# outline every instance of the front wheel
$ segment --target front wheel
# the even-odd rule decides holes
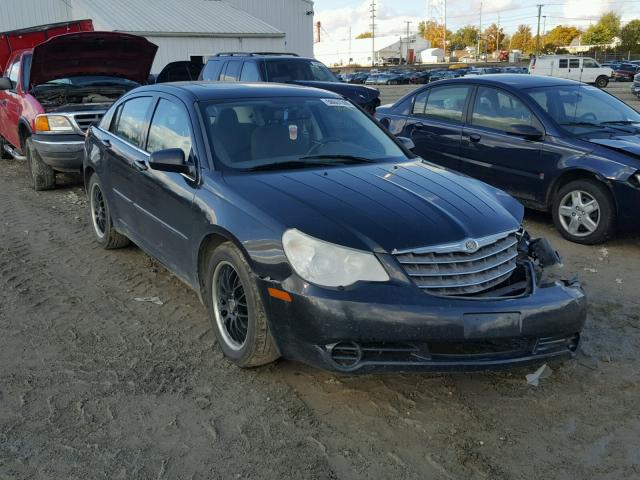
[[[56,184],[55,173],[53,169],[49,165],[45,164],[34,146],[31,138],[27,138],[25,142],[26,155],[27,159],[27,164],[33,188],[37,191],[49,190],[54,189]]]
[[[115,230],[113,226],[110,210],[101,185],[96,174],[92,174],[88,186],[89,199],[90,217],[95,239],[106,250],[122,248],[126,246],[130,243],[128,238]]]
[[[244,368],[256,367],[273,362],[280,356],[269,328],[264,307],[249,266],[241,252],[234,244],[228,242],[219,246],[210,256],[207,263],[206,296],[209,314],[220,347],[225,356],[237,365]]]
[[[609,81],[608,77],[604,76],[601,76],[597,78],[595,84],[597,87],[602,89],[603,88],[607,87]]]
[[[573,242],[591,245],[603,242],[614,234],[615,226],[615,209],[613,201],[609,192],[603,184],[595,180],[585,179],[571,182],[561,188],[555,196],[553,204],[553,217],[555,226],[564,237]]]

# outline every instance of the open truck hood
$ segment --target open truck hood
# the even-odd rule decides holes
[[[114,32],[81,32],[57,36],[34,47],[29,83],[31,87],[56,79],[84,75],[100,75],[124,78],[143,84],[147,82],[158,47],[141,36]]]

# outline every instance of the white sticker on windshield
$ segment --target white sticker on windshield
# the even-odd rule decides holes
[[[356,108],[353,104],[346,100],[342,99],[324,99],[324,98],[320,100],[325,103],[327,105],[333,107],[341,107]]]

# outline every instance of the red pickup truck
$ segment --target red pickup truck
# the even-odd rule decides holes
[[[94,32],[90,23],[71,22],[0,34],[0,62],[6,60],[0,83],[0,153],[19,159],[26,159],[35,190],[43,190],[55,188],[55,172],[81,172],[84,149],[84,134],[90,125],[100,120],[110,105],[126,92],[147,81],[157,49],[156,45],[139,36],[112,32]]]

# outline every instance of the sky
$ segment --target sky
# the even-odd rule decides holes
[[[512,33],[521,24],[530,24],[534,33],[537,27],[537,3],[545,4],[544,0],[447,0],[447,28],[454,31],[458,28],[467,24],[480,25],[480,6],[482,2],[482,29],[500,19],[500,24],[507,33]],[[640,0],[548,0],[542,9],[541,29],[541,33],[561,24],[570,24],[585,28],[596,21],[603,12],[613,10],[622,16],[623,23],[635,18],[640,18]],[[353,36],[369,30],[371,21],[369,12],[371,0],[315,0],[315,20],[322,22],[322,39],[339,40],[348,39],[350,27]],[[411,21],[410,27],[414,32],[418,23],[430,17],[427,0],[376,0],[377,10],[376,28],[380,35],[406,35],[406,21]]]

